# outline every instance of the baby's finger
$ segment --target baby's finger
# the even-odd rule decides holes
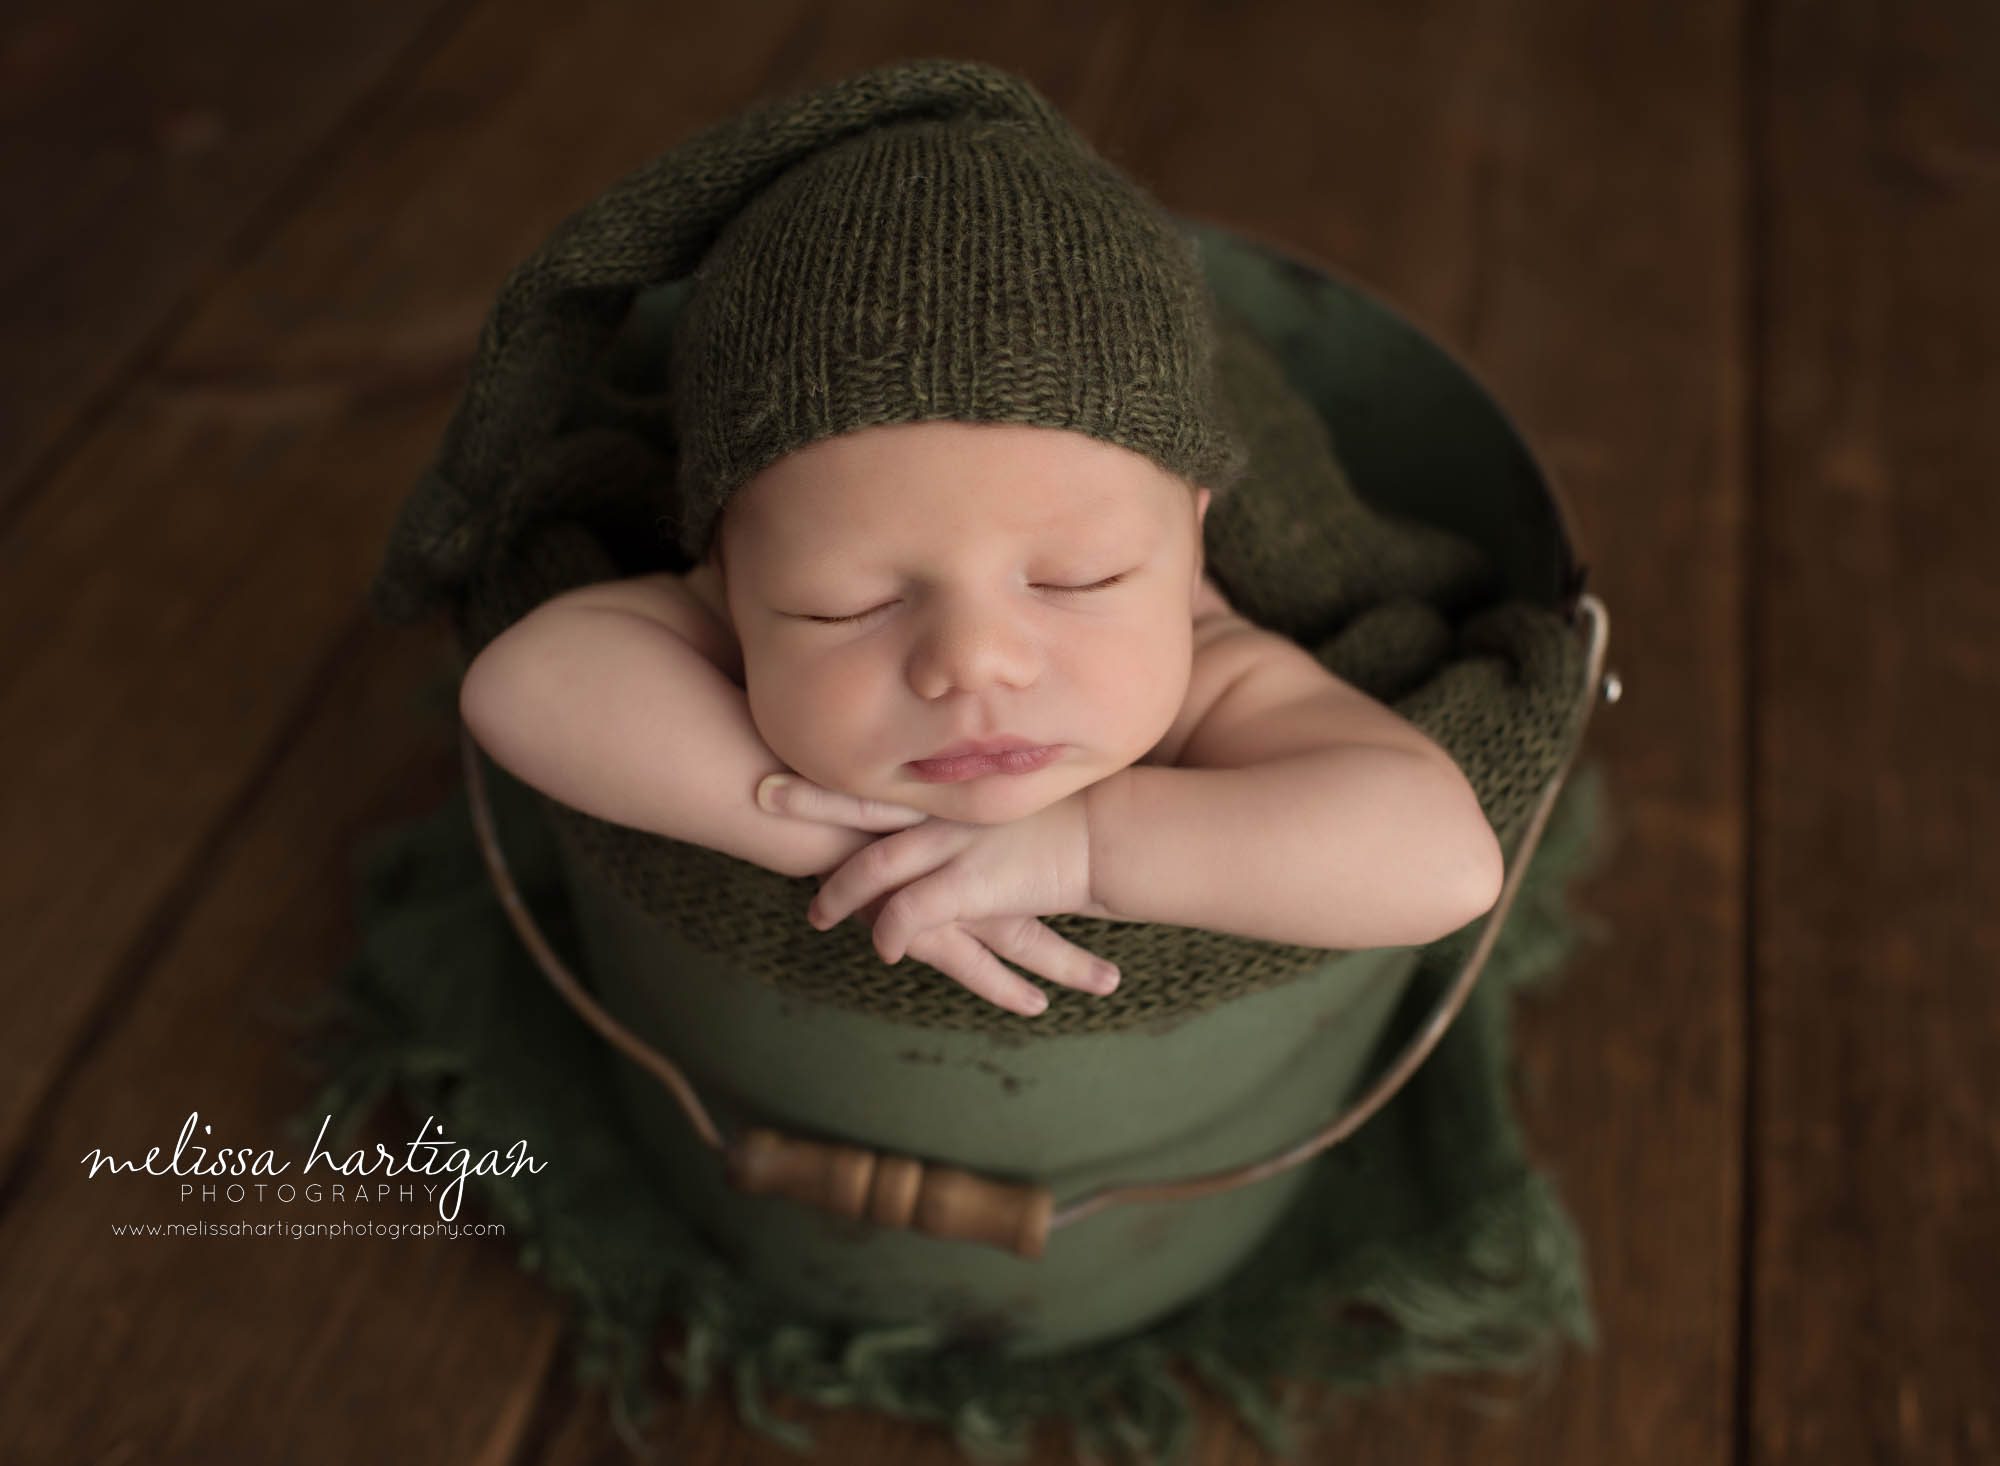
[[[923,933],[955,923],[969,923],[981,913],[969,913],[962,874],[946,865],[917,880],[891,880],[884,885],[901,885],[888,897],[873,926],[873,944],[883,960],[892,966],[910,952],[910,945]]]
[[[1047,997],[1031,983],[999,962],[982,944],[961,925],[954,923],[920,935],[911,945],[908,954],[933,967],[977,995],[1002,1008],[1027,1017],[1039,1016],[1047,1007]]]
[[[755,793],[759,806],[769,812],[867,831],[894,831],[915,826],[930,817],[923,812],[894,802],[860,798],[821,786],[797,775],[771,774],[761,780]]]
[[[936,867],[935,837],[925,833],[901,832],[876,840],[855,853],[823,881],[807,910],[808,921],[819,930],[827,930],[867,903],[886,897],[897,887]]]
[[[1029,916],[992,917],[970,924],[972,933],[997,954],[1060,985],[1103,996],[1115,990],[1121,977],[1115,965],[1102,960],[1059,935],[1043,921]]]

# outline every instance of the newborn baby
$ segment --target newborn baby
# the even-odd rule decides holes
[[[996,953],[1079,990],[1109,992],[1117,977],[1036,919],[1070,909],[1113,919],[1167,921],[1329,947],[1418,944],[1444,935],[1491,906],[1502,878],[1500,852],[1471,789],[1449,757],[1415,727],[1327,672],[1298,646],[1235,615],[1203,572],[1201,530],[1211,496],[1131,451],[1072,432],[1023,425],[929,422],[872,427],[801,448],[753,478],[731,501],[712,555],[685,578],[663,573],[581,588],[549,601],[490,643],[467,672],[460,700],[467,727],[497,761],[543,792],[596,816],[694,842],[794,875],[840,873],[815,902],[823,925],[894,894],[895,879],[847,859],[881,832],[921,825],[1022,826],[1030,910],[988,915],[988,935],[923,927],[921,912],[876,937],[886,959],[910,951],[1003,1007],[1041,1012],[1042,994],[995,960]],[[1135,782],[1134,767],[1243,771],[1203,786]],[[963,745],[1019,744],[1000,758],[956,756]],[[799,780],[775,800],[758,795],[773,772]],[[1297,851],[1289,880],[1257,875]]]
[[[1057,914],[1176,924],[1330,949],[1426,943],[1459,927],[1497,900],[1504,862],[1472,788],[1448,755],[1403,718],[1329,674],[1304,649],[1235,615],[1203,572],[1203,521],[1244,468],[1214,380],[1214,305],[1192,244],[1146,194],[1100,159],[1025,81],[976,62],[910,62],[880,69],[720,124],[655,164],[648,179],[679,182],[626,221],[633,250],[694,284],[674,325],[669,386],[678,460],[665,514],[689,571],[588,586],[550,600],[487,644],[465,675],[460,709],[476,740],[522,780],[579,810],[823,883],[807,915],[819,928],[862,914],[885,962],[912,955],[993,1002],[1032,1015],[1046,999],[1002,958],[1061,985],[1104,994],[1119,976],[1041,921]],[[488,344],[536,327],[527,313],[501,311]]]

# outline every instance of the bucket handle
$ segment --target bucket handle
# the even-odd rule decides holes
[[[1609,615],[1596,595],[1578,594],[1572,614],[1586,623],[1586,667],[1576,732],[1561,765],[1534,810],[1495,902],[1465,963],[1421,1030],[1366,1092],[1316,1133],[1285,1151],[1255,1162],[1179,1181],[1120,1185],[1099,1189],[1056,1211],[1046,1184],[1001,1180],[912,1158],[750,1126],[727,1141],[677,1065],[618,1023],[582,986],[546,941],[511,877],[495,830],[477,743],[461,723],[461,749],[472,819],[491,882],[514,929],[543,973],[584,1020],[610,1043],[667,1087],[703,1143],[723,1154],[728,1182],[742,1193],[781,1195],[842,1217],[997,1247],[1029,1260],[1044,1255],[1048,1234],[1117,1204],[1190,1199],[1253,1184],[1298,1166],[1351,1135],[1390,1100],[1429,1055],[1466,1002],[1493,949],[1558,796],[1571,770],[1596,701],[1617,702],[1623,687],[1616,674],[1604,675]]]

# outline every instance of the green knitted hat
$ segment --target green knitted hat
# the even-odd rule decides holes
[[[690,561],[706,554],[728,496],[766,465],[811,442],[875,424],[941,419],[1012,422],[1075,430],[1137,451],[1192,484],[1223,492],[1243,473],[1245,457],[1224,421],[1214,373],[1215,309],[1194,243],[1150,197],[1103,160],[1025,80],[982,63],[929,59],[885,66],[749,112],[700,133],[674,150],[672,167],[692,182],[681,219],[662,223],[693,238],[713,232],[673,345],[671,393],[679,457],[673,530]]]

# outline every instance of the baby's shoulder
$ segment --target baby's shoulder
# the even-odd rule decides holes
[[[656,621],[677,634],[733,679],[740,682],[742,671],[741,651],[718,582],[703,578],[699,570],[687,575],[664,571],[593,583],[565,593],[556,600],[571,606],[598,606],[624,610]]]

